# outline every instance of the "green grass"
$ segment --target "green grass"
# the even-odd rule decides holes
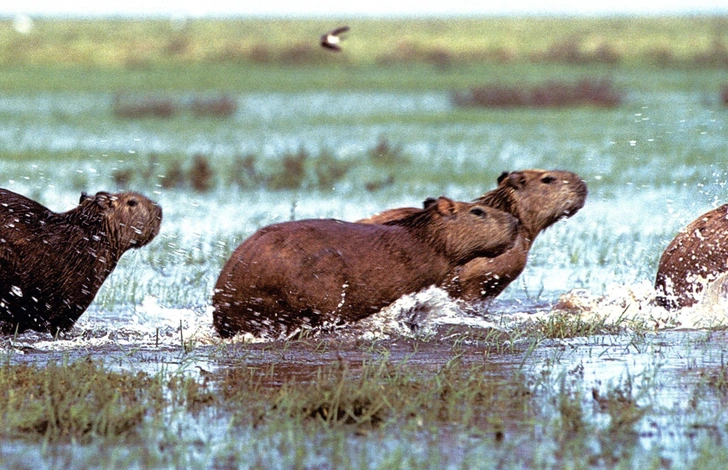
[[[471,18],[463,17],[434,19],[338,19],[335,25],[330,19],[205,19],[189,20],[182,24],[164,20],[120,19],[96,20],[72,20],[38,19],[33,30],[26,36],[13,31],[11,20],[0,21],[0,62],[6,65],[67,63],[129,67],[144,67],[166,63],[305,62],[371,63],[386,62],[431,62],[441,65],[454,61],[476,61],[581,60],[653,61],[662,64],[689,62],[710,53],[717,54],[725,46],[727,23],[724,17],[688,16],[681,17],[540,18]],[[340,22],[347,22],[352,28],[344,44],[345,54],[336,55],[321,50],[317,43],[319,36]]]
[[[2,401],[0,412],[3,437],[8,438],[36,436],[48,442],[67,441],[86,443],[94,439],[123,437],[135,431],[143,422],[146,415],[156,409],[153,401],[161,399],[161,385],[146,374],[121,373],[108,371],[102,365],[89,361],[78,361],[71,364],[59,364],[52,362],[42,367],[27,364],[15,366],[6,363],[0,369],[0,386]]]
[[[517,353],[507,365],[477,352],[470,345],[443,355],[434,363],[429,362],[432,345],[422,344],[404,359],[397,361],[369,346],[334,352],[343,344],[294,342],[271,347],[223,346],[212,354],[214,370],[192,368],[199,351],[178,366],[157,368],[158,372],[120,370],[99,360],[80,359],[44,365],[5,363],[0,369],[0,436],[13,447],[0,445],[0,454],[8,464],[22,461],[18,452],[39,461],[112,468],[117,465],[153,467],[184,466],[305,467],[316,463],[345,468],[378,468],[396,465],[405,468],[440,468],[444,466],[492,468],[513,467],[541,468],[607,466],[661,468],[656,463],[684,466],[722,457],[725,431],[721,415],[726,403],[722,369],[705,368],[689,371],[691,376],[708,380],[684,380],[669,385],[661,383],[658,365],[607,383],[587,379],[583,364],[565,369],[561,352],[544,361],[529,357],[533,350]],[[681,387],[700,399],[685,410],[681,403],[660,401],[655,395]],[[301,364],[295,357],[301,350],[317,349],[322,358],[335,358],[328,364]],[[671,434],[666,448],[660,436]],[[44,442],[44,447],[31,447],[35,442]],[[709,421],[709,431],[701,431]]]
[[[281,64],[161,64],[143,69],[55,63],[46,64],[14,65],[5,66],[0,71],[0,84],[7,92],[24,93],[40,90],[52,92],[73,91],[96,92],[123,91],[179,91],[282,92],[322,91],[381,90],[393,91],[460,90],[489,83],[524,84],[539,84],[548,79],[572,82],[585,77],[612,77],[618,87],[646,91],[668,91],[698,89],[717,94],[724,79],[724,68],[699,67],[701,74],[696,74],[696,68],[661,68],[646,64],[627,64],[608,66],[599,64],[503,63],[489,63],[457,64],[443,71],[420,63],[389,65],[361,64],[305,64],[296,66]],[[651,81],[643,80],[642,73],[650,73]]]

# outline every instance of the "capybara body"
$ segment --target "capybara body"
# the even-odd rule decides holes
[[[161,207],[141,194],[126,192],[115,194],[100,192],[93,196],[82,195],[78,206],[70,211],[57,213],[30,199],[5,189],[0,189],[0,331],[6,334],[31,330],[55,333],[69,329],[88,307],[106,278],[114,269],[123,253],[129,249],[144,246],[156,236],[160,227],[162,215]]]
[[[498,186],[474,201],[479,204],[485,205],[510,213],[520,221],[519,233],[513,247],[496,257],[478,257],[466,263],[456,266],[442,284],[452,297],[473,301],[496,297],[524,270],[532,244],[538,234],[562,218],[570,217],[583,207],[588,191],[585,183],[577,174],[567,171],[523,170],[502,174],[498,179]],[[386,223],[422,210],[415,208],[395,208],[358,222],[365,223]]]
[[[355,321],[371,315],[404,295],[440,283],[455,265],[464,263],[476,256],[495,256],[511,246],[517,232],[517,221],[510,214],[477,204],[458,202],[445,198],[440,198],[427,209],[388,224],[378,225],[359,224],[329,219],[293,221],[272,225],[258,231],[239,246],[223,268],[215,287],[213,298],[213,324],[222,337],[230,337],[239,332],[278,334],[291,332],[303,324],[314,326],[342,321]]]
[[[700,299],[706,283],[713,280],[721,274],[728,271],[728,204],[721,206],[702,215],[679,232],[662,254],[659,262],[655,285],[657,294],[656,302],[669,310],[691,306]]]

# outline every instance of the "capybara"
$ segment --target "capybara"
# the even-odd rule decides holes
[[[549,171],[533,169],[502,173],[498,179],[498,187],[473,201],[510,213],[520,221],[519,234],[513,247],[497,257],[478,257],[466,263],[456,266],[442,284],[451,296],[469,301],[481,300],[496,297],[524,270],[533,241],[539,233],[559,220],[573,215],[583,207],[588,192],[585,182],[575,173],[557,170]],[[386,223],[420,210],[416,208],[395,208],[358,222],[363,223]]]
[[[112,193],[99,192],[94,196],[82,195],[78,206],[70,211],[57,213],[30,199],[5,189],[0,189],[0,331],[6,334],[31,330],[55,333],[70,329],[91,303],[105,279],[112,272],[125,251],[147,245],[159,232],[162,216],[162,208],[144,196],[133,192]]]
[[[720,274],[728,271],[728,203],[702,215],[679,232],[662,254],[659,262],[655,285],[657,293],[656,302],[669,310],[691,306],[701,298],[705,283],[713,280]]]
[[[229,337],[239,332],[277,334],[293,332],[304,323],[313,326],[363,319],[405,295],[441,283],[454,266],[465,263],[476,256],[496,256],[512,245],[517,233],[518,221],[509,214],[480,204],[460,202],[441,197],[426,209],[396,221],[381,225],[358,224],[331,219],[305,220],[275,224],[261,229],[241,244],[224,266],[216,284],[212,302],[214,326],[222,337]]]

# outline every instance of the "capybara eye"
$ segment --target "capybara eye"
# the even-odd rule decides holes
[[[486,213],[482,208],[476,207],[470,209],[470,213],[476,216],[481,217],[485,217],[486,215]]]
[[[541,180],[542,183],[547,184],[553,183],[556,179],[554,177],[550,176],[543,176]]]
[[[135,199],[131,199],[127,201],[127,205],[130,207],[135,207],[138,203]]]

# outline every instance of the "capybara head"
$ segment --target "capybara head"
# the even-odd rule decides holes
[[[586,184],[577,174],[567,171],[524,170],[502,173],[498,179],[498,187],[477,199],[481,203],[510,213],[517,217],[529,233],[534,236],[560,219],[571,216],[583,207],[588,193]]]
[[[412,213],[402,219],[388,222],[384,225],[395,225],[414,228],[420,237],[426,237],[426,242],[431,244],[453,262],[457,264],[479,256],[496,256],[513,245],[518,231],[518,220],[506,212],[478,203],[455,201],[446,197],[425,200],[424,209]]]
[[[92,196],[82,193],[78,207],[72,211],[78,211],[80,218],[102,218],[106,237],[121,253],[129,249],[142,247],[152,241],[159,232],[162,218],[162,210],[160,206],[143,195],[133,192],[124,192],[113,194],[106,192],[99,192]]]

